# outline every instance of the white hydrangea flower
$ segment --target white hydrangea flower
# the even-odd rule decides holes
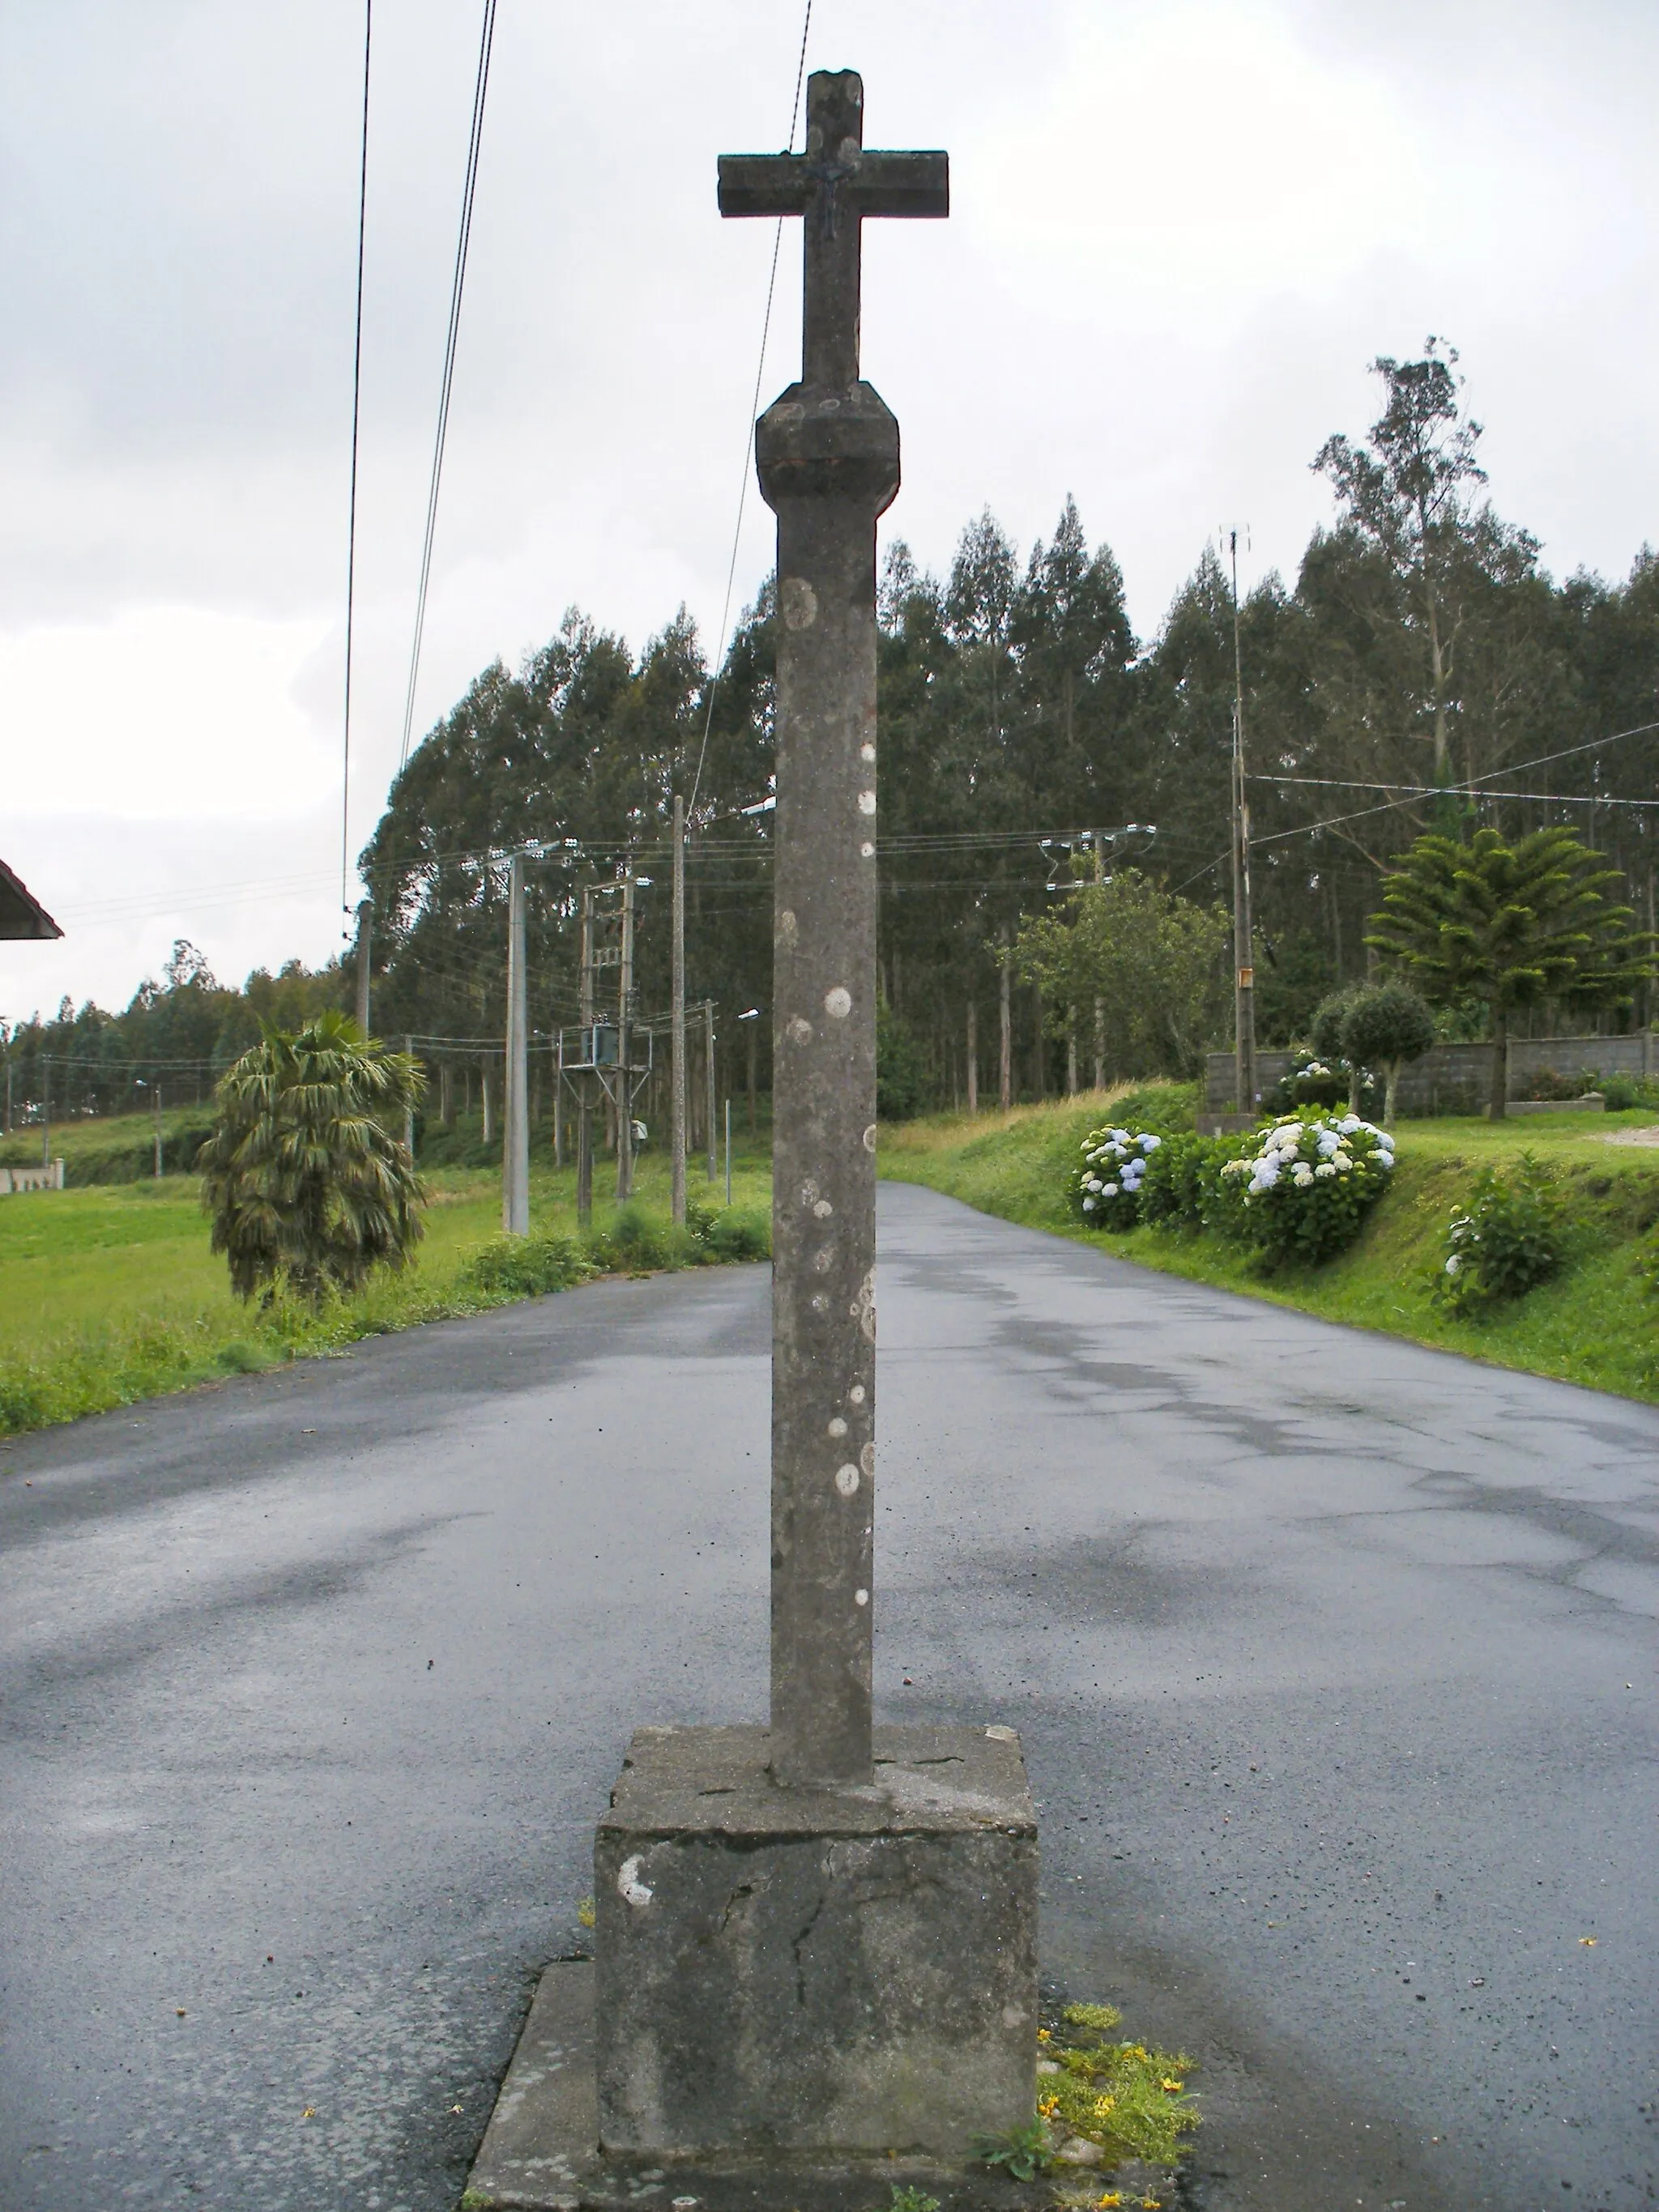
[[[1350,1172],[1354,1164],[1352,1156],[1346,1152],[1339,1151],[1334,1156],[1332,1164],[1340,1173]]]
[[[1115,1182],[1109,1182],[1103,1185],[1102,1195],[1107,1197],[1114,1197],[1119,1194],[1119,1185]]]
[[[1083,1200],[1083,1209],[1086,1212],[1094,1212],[1097,1208],[1097,1200],[1091,1196],[1085,1196]]]
[[[1085,1179],[1085,1187],[1091,1193],[1098,1194],[1102,1188],[1102,1181],[1099,1177],[1091,1176]]]
[[[1314,1170],[1305,1164],[1297,1164],[1293,1171],[1293,1181],[1297,1188],[1309,1188],[1314,1182]]]
[[[1161,1146],[1162,1139],[1155,1134],[1147,1133],[1141,1136],[1140,1142],[1143,1152],[1149,1155]]]
[[[1445,1272],[1449,1275],[1455,1275],[1459,1272],[1461,1266],[1461,1260],[1458,1255],[1453,1254],[1445,1261]]]
[[[1334,1164],[1329,1160],[1323,1160],[1313,1170],[1314,1175],[1322,1179],[1334,1179],[1339,1171]]]

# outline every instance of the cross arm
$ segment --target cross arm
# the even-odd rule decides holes
[[[719,157],[719,210],[723,216],[778,216],[805,214],[818,185],[831,185],[860,216],[944,217],[949,215],[949,156],[943,151],[892,151],[873,149],[862,151],[852,164],[823,163],[800,155],[737,155]]]

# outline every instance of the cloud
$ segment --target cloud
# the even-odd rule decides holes
[[[866,249],[865,363],[903,424],[905,487],[886,524],[935,568],[987,500],[1024,544],[1050,528],[1067,489],[1122,562],[1136,625],[1148,634],[1217,526],[1249,524],[1254,564],[1290,570],[1328,500],[1306,464],[1330,430],[1361,431],[1376,410],[1366,362],[1440,331],[1462,346],[1498,505],[1540,534],[1551,564],[1621,573],[1655,525],[1659,442],[1647,396],[1659,329],[1651,204],[1659,157],[1646,118],[1659,18],[1632,0],[1360,7],[1356,0],[819,0],[808,66],[862,66],[872,140],[950,148],[955,213],[948,224],[872,224]],[[250,12],[203,0],[62,0],[9,16],[0,88],[0,241],[9,285],[0,336],[0,734],[10,764],[51,712],[51,774],[26,766],[16,789],[33,808],[67,791],[84,811],[21,821],[5,852],[48,902],[94,852],[98,890],[154,908],[146,930],[87,917],[64,947],[0,958],[0,1009],[51,969],[121,997],[163,928],[195,935],[223,969],[332,948],[340,897],[326,824],[337,800],[362,13],[326,0]],[[784,142],[800,18],[773,0],[641,1],[627,9],[501,11],[416,728],[427,728],[481,667],[547,637],[573,600],[639,644],[685,599],[711,647],[718,632],[772,246],[769,225],[720,223],[713,205],[715,153]],[[477,0],[410,0],[376,13],[360,497],[354,853],[395,769],[478,27]],[[235,809],[282,791],[256,875],[310,874],[316,887],[228,911],[191,899],[229,873],[205,789]],[[786,227],[763,400],[793,374],[799,337],[799,227]],[[771,520],[750,486],[736,573],[740,605],[769,565]]]

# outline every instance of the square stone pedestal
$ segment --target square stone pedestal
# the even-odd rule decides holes
[[[877,1731],[874,1784],[821,1790],[776,1786],[762,1729],[643,1729],[635,1735],[596,1840],[597,1971],[594,2031],[599,2142],[605,2156],[681,2160],[718,2155],[892,2154],[963,2160],[973,2138],[1030,2124],[1036,2063],[1037,1862],[1036,1826],[1017,1736],[1009,1729]]]

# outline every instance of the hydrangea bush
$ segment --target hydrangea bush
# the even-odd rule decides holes
[[[1167,1231],[1199,1231],[1217,1219],[1221,1206],[1218,1181],[1224,1164],[1238,1157],[1244,1141],[1236,1137],[1206,1137],[1191,1133],[1170,1135],[1147,1161],[1139,1189],[1139,1219],[1143,1224]]]
[[[1141,1186],[1150,1162],[1164,1141],[1158,1133],[1108,1127],[1091,1133],[1081,1143],[1082,1161],[1071,1179],[1071,1200],[1075,1209],[1088,1225],[1117,1231],[1132,1229],[1139,1218]]]
[[[1387,1183],[1394,1164],[1394,1139],[1357,1115],[1304,1117],[1293,1115],[1282,1117],[1263,1133],[1250,1153],[1221,1168],[1224,1223],[1231,1233],[1257,1250],[1269,1265],[1322,1262],[1352,1244]]]
[[[1545,1167],[1531,1154],[1523,1154],[1510,1175],[1488,1168],[1478,1176],[1471,1206],[1454,1212],[1446,1232],[1445,1257],[1434,1286],[1436,1300],[1460,1316],[1476,1315],[1504,1300],[1516,1298],[1559,1271],[1566,1255],[1562,1205]]]

